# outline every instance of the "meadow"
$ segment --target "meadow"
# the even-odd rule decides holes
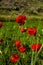
[[[4,24],[2,25],[4,26],[0,27],[0,39],[3,39],[3,42],[0,42],[0,65],[43,65],[43,25],[43,21],[36,20],[32,19],[34,20],[26,20],[25,24],[21,26],[17,23],[15,22],[17,21],[5,21],[1,22]],[[23,28],[34,28],[32,27],[36,27],[37,30],[36,35],[35,37],[34,35],[30,36],[27,32],[28,31],[24,32],[20,32],[20,29]],[[26,50],[24,53],[19,52],[17,48],[16,47],[15,43],[13,41],[15,40],[20,40],[21,41],[21,45],[25,46]],[[17,62],[10,62],[11,55],[15,53],[17,54],[21,57],[20,58]],[[32,50],[31,45],[34,43],[40,43],[42,46],[41,45],[42,48],[37,51]]]

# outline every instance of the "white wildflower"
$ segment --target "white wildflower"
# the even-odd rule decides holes
[[[43,28],[42,31],[43,33]]]
[[[2,54],[2,51],[0,49],[0,54]]]

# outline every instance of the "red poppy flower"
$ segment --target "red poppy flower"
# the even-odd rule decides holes
[[[0,39],[0,43],[4,42],[3,41],[3,39]]]
[[[27,30],[28,34],[33,35],[35,36],[36,34],[36,28],[28,28]]]
[[[2,21],[1,23],[0,21],[0,27],[4,26],[3,25]]]
[[[27,29],[23,28],[21,28],[20,31],[20,32],[24,33],[22,32],[26,32]]]
[[[13,54],[11,57],[10,61],[13,63],[18,61],[20,58],[17,54]]]
[[[25,46],[21,46],[21,48],[20,46],[18,50],[23,53],[27,50],[26,49]]]
[[[16,40],[15,43],[17,48],[18,48],[22,45],[21,44],[20,40]]]
[[[26,17],[25,15],[20,15],[16,18],[16,22],[20,24],[21,25],[25,23]]]
[[[31,46],[34,51],[38,51],[41,47],[42,46],[39,42],[38,44],[32,44],[32,46]]]

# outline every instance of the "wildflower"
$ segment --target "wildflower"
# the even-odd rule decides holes
[[[26,51],[26,47],[25,46],[21,46],[21,48],[20,46],[18,50],[22,53],[24,53]]]
[[[3,39],[0,39],[0,43],[4,42],[3,41]]]
[[[36,28],[28,28],[27,31],[29,35],[34,35],[35,37],[36,33]]]
[[[12,54],[10,61],[13,63],[18,61],[20,58],[18,54]]]
[[[38,51],[41,47],[42,46],[39,42],[38,44],[32,44],[31,48],[35,51]]]
[[[0,22],[0,28],[4,25],[2,24],[4,23]]]
[[[22,45],[21,44],[20,40],[15,40],[16,47],[18,48]]]
[[[24,33],[22,32],[26,32],[26,29],[25,28],[21,28],[20,31],[20,32]]]
[[[16,18],[16,22],[20,24],[18,25],[21,25],[25,23],[26,17],[25,15],[20,15]]]

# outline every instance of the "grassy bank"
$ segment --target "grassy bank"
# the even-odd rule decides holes
[[[31,65],[32,52],[31,45],[31,44],[35,43],[39,43],[43,44],[43,22],[34,20],[33,21],[31,20],[32,21],[27,20],[24,25],[20,26],[14,21],[9,22],[8,20],[7,22],[5,21],[1,22],[5,25],[4,26],[0,28],[0,38],[4,39],[3,40],[2,44],[1,42],[0,45],[0,65]],[[37,36],[36,37],[32,36],[28,36],[30,35],[26,33],[28,32],[21,33],[20,31],[20,28],[24,28],[33,27],[35,26],[37,30]],[[22,42],[20,43],[26,47],[26,52],[24,53],[20,53],[16,47],[14,42],[13,44],[13,40],[17,40],[18,39]],[[37,57],[36,61],[34,65],[38,64],[39,65],[43,65],[43,48]],[[12,63],[10,61],[11,56],[13,53],[17,53],[20,57],[20,60],[18,62]],[[33,56],[34,56],[35,59],[36,52],[35,51]],[[33,64],[33,63],[32,62],[32,64]]]
[[[10,15],[0,15],[0,20],[7,20],[5,21],[10,20],[8,21],[13,20],[15,21],[15,18],[19,15],[12,15],[14,16]],[[27,19],[30,20],[36,20],[34,19],[41,21],[43,21],[43,16],[34,16],[32,15],[28,16],[27,14]]]

